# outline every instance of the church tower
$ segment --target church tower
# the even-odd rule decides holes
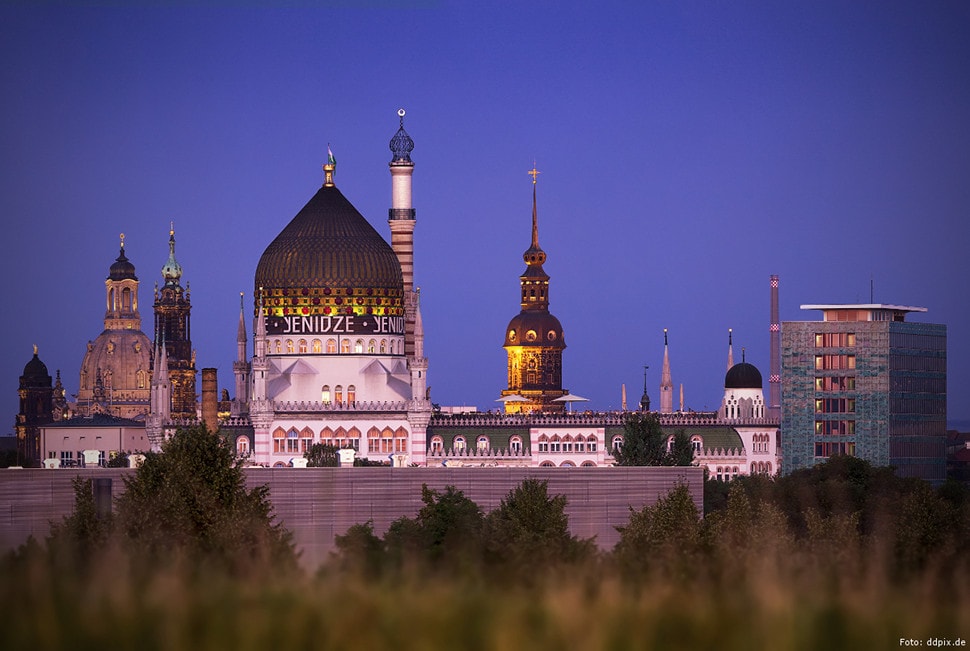
[[[529,173],[533,179],[532,233],[531,246],[523,253],[526,269],[520,279],[521,297],[519,314],[511,320],[506,330],[504,346],[508,357],[508,388],[502,392],[506,413],[564,412],[565,403],[555,401],[567,393],[562,387],[562,352],[566,346],[561,325],[558,319],[549,312],[549,277],[542,268],[547,256],[538,244],[536,184],[539,171],[534,168]]]
[[[88,342],[86,351],[81,363],[77,407],[78,415],[89,416],[95,413],[105,413],[128,419],[145,417],[149,409],[150,390],[151,342],[141,329],[141,319],[139,311],[139,283],[134,266],[126,256],[124,234],[120,234],[120,254],[109,268],[109,274],[105,281],[105,300],[104,329],[96,339]]]
[[[155,342],[161,341],[165,347],[171,388],[171,418],[176,419],[196,419],[197,413],[195,355],[191,345],[190,328],[190,292],[187,286],[184,290],[180,284],[182,269],[175,257],[174,223],[170,226],[169,257],[161,269],[164,283],[160,291],[156,286],[154,307],[155,325]]]
[[[18,391],[20,407],[16,420],[17,450],[19,463],[26,467],[34,467],[40,465],[40,426],[50,423],[53,419],[52,410],[52,399],[53,395],[52,380],[45,364],[39,359],[37,345],[33,349],[33,357],[26,365],[20,378]]]

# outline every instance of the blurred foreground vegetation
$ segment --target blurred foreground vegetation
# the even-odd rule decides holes
[[[781,478],[753,477],[706,484],[704,518],[683,487],[653,506],[632,511],[615,549],[604,551],[569,534],[564,497],[547,494],[545,482],[527,480],[511,490],[496,510],[485,513],[457,489],[423,490],[423,509],[380,533],[364,522],[340,536],[331,561],[311,575],[300,569],[288,535],[275,521],[264,490],[246,491],[229,449],[205,430],[187,430],[175,436],[162,455],[152,455],[131,479],[111,518],[98,517],[89,483],[78,482],[76,512],[55,526],[46,542],[32,541],[3,558],[0,608],[5,615],[0,641],[2,649],[529,649],[847,649],[900,648],[899,638],[970,638],[970,496],[965,486],[951,483],[936,489],[851,458],[835,458],[820,467]]]

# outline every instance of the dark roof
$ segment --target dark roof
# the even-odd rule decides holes
[[[504,346],[529,345],[565,349],[564,334],[561,324],[557,318],[547,311],[539,310],[523,310],[509,322],[505,332]],[[536,333],[535,341],[528,341],[526,334],[531,330]],[[554,333],[552,338],[549,337],[550,332]],[[510,337],[510,335],[514,330],[514,335]]]
[[[45,382],[49,386],[51,379],[46,365],[41,361],[35,352],[32,358],[25,366],[22,377],[25,380],[35,380]]]
[[[110,414],[100,413],[95,413],[89,416],[78,416],[65,420],[54,422],[46,425],[45,427],[52,428],[95,427],[145,427],[145,422],[126,418],[118,417]]]
[[[731,367],[725,377],[725,388],[732,389],[759,389],[763,388],[762,377],[760,371],[750,363],[742,362]]]
[[[260,259],[255,274],[256,289],[334,287],[385,288],[401,290],[403,283],[400,265],[396,255],[388,244],[335,186],[323,186],[305,205],[265,250]]]
[[[135,266],[127,259],[123,247],[120,252],[119,256],[111,266],[109,272],[109,279],[114,281],[127,280],[125,279],[137,280],[135,273]]]

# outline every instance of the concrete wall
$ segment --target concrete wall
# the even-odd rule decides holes
[[[344,533],[353,524],[373,521],[376,534],[383,535],[390,523],[401,516],[413,517],[421,507],[421,484],[440,490],[452,484],[487,512],[497,507],[501,499],[525,478],[548,480],[550,495],[565,494],[571,532],[579,537],[595,537],[600,548],[609,549],[619,540],[615,527],[624,525],[629,520],[629,507],[638,509],[657,500],[679,482],[687,484],[700,511],[703,507],[703,469],[697,468],[366,468],[246,469],[247,486],[269,485],[276,516],[292,532],[304,565],[315,569],[334,548],[334,537]],[[127,469],[53,470],[33,469],[11,470],[0,470],[0,550],[11,549],[24,542],[30,534],[42,541],[49,531],[49,523],[69,514],[73,507],[72,479],[77,476],[112,479],[112,494],[116,497],[124,490],[123,477],[135,471]]]

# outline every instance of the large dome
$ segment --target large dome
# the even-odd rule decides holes
[[[563,330],[561,324],[557,318],[546,311],[530,310],[523,310],[509,322],[506,332],[504,346],[539,346],[564,349],[566,347]]]
[[[82,383],[81,390],[93,390],[98,372],[104,377],[110,374],[110,386],[119,398],[131,391],[135,395],[148,395],[150,387],[151,341],[142,331],[130,329],[104,330],[94,341],[89,343],[81,365]]]
[[[31,360],[25,365],[22,378],[29,381],[38,381],[45,382],[49,385],[51,379],[47,367],[39,358],[35,347],[34,355]]]
[[[761,373],[753,364],[742,362],[731,367],[725,377],[725,388],[730,389],[762,389],[763,385]]]
[[[255,276],[255,287],[258,297],[261,289],[267,312],[274,315],[352,314],[403,315],[403,284],[401,268],[398,258],[387,243],[336,187],[325,185],[307,203],[265,250],[258,263]]]

